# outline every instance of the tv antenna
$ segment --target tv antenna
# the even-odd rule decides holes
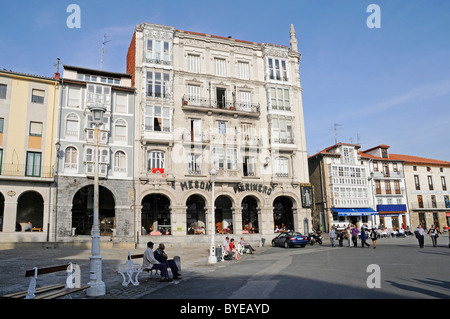
[[[110,42],[110,40],[106,41],[107,36],[106,33],[103,37],[102,41],[102,45],[101,62],[101,70],[103,70],[103,58],[105,51],[105,44],[109,42]]]
[[[337,134],[338,126],[342,126],[342,125],[335,123],[334,124],[334,130],[335,140],[335,144],[337,144]]]

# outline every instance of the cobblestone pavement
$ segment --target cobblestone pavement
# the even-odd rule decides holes
[[[30,278],[25,278],[25,271],[38,267],[46,267],[63,265],[72,262],[80,266],[81,272],[81,285],[89,283],[89,257],[91,253],[90,249],[60,248],[18,248],[0,251],[0,295],[29,289]],[[134,299],[165,286],[181,282],[177,280],[170,282],[160,282],[158,278],[151,278],[150,273],[140,273],[139,278],[139,286],[130,284],[126,287],[122,286],[123,277],[118,272],[119,265],[125,263],[129,252],[133,254],[142,254],[144,249],[130,249],[114,248],[101,250],[102,262],[102,279],[106,286],[106,295],[98,297],[88,297],[84,291],[75,293],[63,298],[82,299]],[[208,264],[209,249],[202,247],[177,248],[169,246],[166,251],[170,258],[180,256],[181,264],[182,281],[195,276],[215,269],[219,267],[225,267],[231,263],[245,261],[245,255],[238,261],[223,261],[213,265]],[[65,283],[67,273],[61,272],[42,275],[38,276],[36,287],[60,283]],[[265,247],[257,247],[258,253],[270,248],[266,243]],[[135,259],[133,263],[142,264],[142,259]]]

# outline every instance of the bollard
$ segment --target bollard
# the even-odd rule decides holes
[[[215,252],[217,259],[218,262],[222,261],[222,247],[217,247]]]

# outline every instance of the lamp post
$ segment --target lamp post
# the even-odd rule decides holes
[[[99,170],[99,133],[103,118],[106,108],[99,105],[94,105],[89,107],[90,110],[93,114],[93,123],[95,127],[94,135],[95,145],[94,184],[94,203],[93,226],[92,243],[90,261],[90,280],[88,284],[91,287],[87,289],[87,295],[92,297],[105,295],[106,291],[104,282],[102,280],[102,257],[100,254],[100,246],[99,217],[99,180],[98,176]]]
[[[214,168],[210,170],[210,178],[212,185],[212,194],[211,215],[211,241],[210,254],[208,259],[208,263],[212,264],[217,263],[217,258],[215,254],[215,204],[214,202],[215,198],[214,189],[217,172]]]

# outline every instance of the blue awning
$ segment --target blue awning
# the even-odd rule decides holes
[[[370,208],[332,208],[332,210],[339,214],[337,215],[340,216],[367,216],[376,215],[379,213]]]
[[[399,204],[395,205],[377,205],[377,211],[381,213],[383,212],[398,213],[402,213],[407,211],[406,205],[404,204]]]

